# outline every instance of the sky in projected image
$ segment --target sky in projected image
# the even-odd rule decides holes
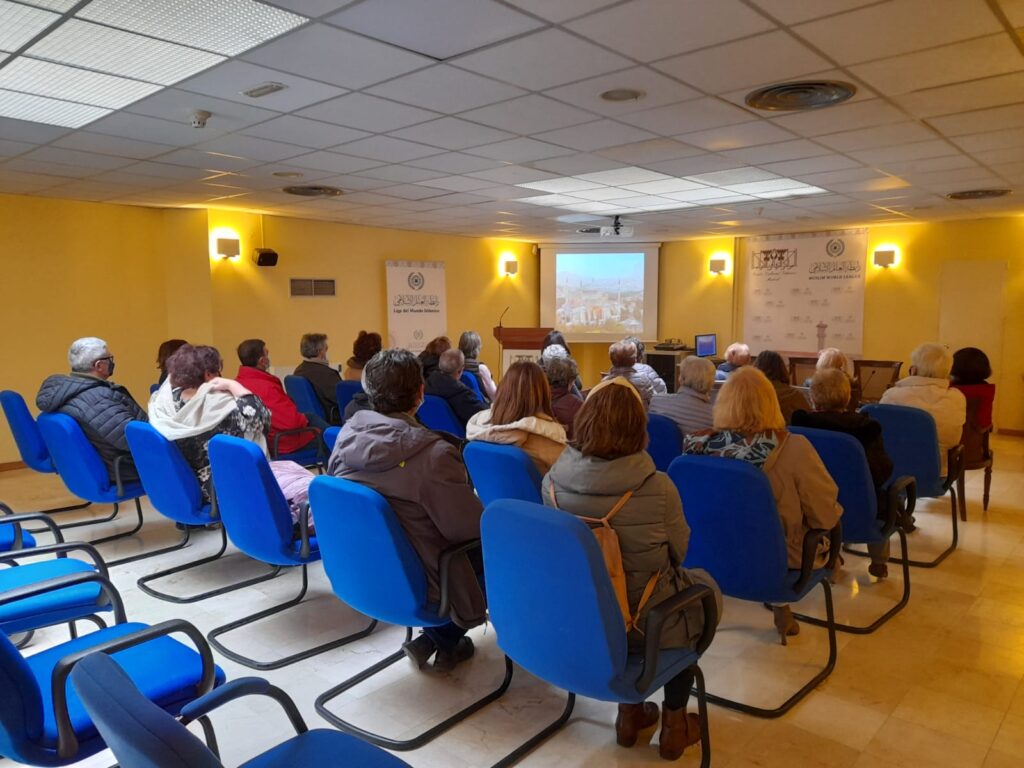
[[[558,326],[568,333],[604,333],[641,334],[643,327],[644,293],[644,253],[560,253],[556,255],[556,314]]]

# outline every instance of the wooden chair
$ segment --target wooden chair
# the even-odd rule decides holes
[[[989,446],[989,437],[992,431],[992,425],[982,429],[978,424],[977,415],[982,399],[977,397],[967,397],[967,414],[960,441],[964,448],[965,470],[984,469],[983,510],[987,511],[989,503],[993,458],[993,453]],[[964,477],[962,473],[958,480],[958,489],[961,519],[966,520],[966,504],[964,492]]]
[[[879,401],[883,393],[897,381],[903,361],[885,360],[854,360],[854,377],[861,385],[861,401],[867,403]]]
[[[795,386],[802,386],[805,381],[813,376],[816,369],[817,357],[789,357],[789,369],[790,383]]]

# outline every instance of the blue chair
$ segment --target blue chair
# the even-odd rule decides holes
[[[137,421],[127,424],[125,431],[135,464],[150,502],[159,513],[183,527],[183,543],[189,543],[192,526],[205,526],[220,520],[214,505],[203,503],[201,488],[195,475],[184,459],[177,447],[146,422]],[[265,581],[281,573],[280,567],[275,567],[270,573],[227,586],[188,596],[171,595],[149,586],[150,582],[216,561],[225,553],[228,544],[226,530],[221,526],[219,531],[221,546],[215,554],[150,574],[138,579],[136,583],[140,590],[153,597],[178,604],[192,603]]]
[[[488,402],[483,394],[476,376],[464,370],[460,377],[460,381],[474,392],[477,397],[480,401],[485,403]]]
[[[154,383],[149,386],[149,391],[151,395],[158,391],[160,389],[161,385],[160,383]]]
[[[428,604],[426,574],[401,525],[387,501],[376,491],[340,478],[324,476],[315,479],[310,488],[310,503],[317,511],[318,536],[322,547],[325,571],[337,596],[353,608],[378,620],[407,627],[405,642],[412,639],[412,627],[439,626],[449,622],[448,595],[448,572],[453,558],[480,545],[477,539],[443,551],[439,564],[440,584],[440,605]],[[366,731],[342,719],[327,709],[328,702],[405,657],[404,650],[400,650],[320,695],[315,702],[318,713],[338,728],[380,746],[395,750],[409,750],[422,746],[503,694],[511,682],[512,666],[506,658],[506,675],[499,687],[438,724],[410,739],[396,740]]]
[[[308,468],[315,468],[318,473],[322,471],[322,467],[326,460],[323,439],[320,428],[311,426],[310,426],[276,432],[269,446],[270,457],[274,460],[283,460],[292,461]],[[278,446],[281,437],[287,435],[309,433],[314,434],[314,439],[298,450],[288,453],[281,453]]]
[[[685,567],[706,569],[721,587],[723,594],[739,599],[769,603],[796,603],[819,584],[825,593],[826,619],[830,649],[826,666],[778,708],[766,709],[708,694],[709,701],[755,716],[774,718],[785,714],[832,672],[837,658],[836,632],[829,568],[813,568],[820,539],[831,535],[832,557],[837,557],[840,544],[838,527],[831,532],[811,529],[804,539],[802,564],[799,570],[789,568],[785,537],[769,483],[763,471],[741,460],[708,456],[683,455],[672,462],[668,473],[679,491],[691,533]]]
[[[896,405],[868,404],[859,409],[881,423],[885,448],[894,462],[894,476],[909,476],[915,479],[917,498],[939,498],[948,493],[950,497],[952,517],[952,543],[931,561],[909,560],[909,564],[918,567],[935,567],[956,550],[958,543],[958,507],[956,485],[964,470],[963,445],[956,445],[948,451],[946,477],[941,476],[937,432],[933,416],[921,409]],[[900,558],[890,558],[890,562],[900,562]]]
[[[332,452],[334,448],[341,430],[341,427],[332,426],[327,428],[324,432],[323,440],[327,449],[328,453]]]
[[[677,424],[666,416],[650,413],[648,417],[647,431],[649,439],[647,451],[653,460],[658,471],[667,472],[668,468],[672,461],[682,453],[682,436]]]
[[[465,439],[465,427],[458,419],[446,400],[438,396],[427,394],[417,413],[417,417],[423,425],[430,429],[447,432],[461,439]]]
[[[0,553],[14,550],[18,550],[37,547],[37,542],[33,534],[22,528],[21,522],[29,519],[38,520],[43,520],[51,531],[58,531],[55,535],[59,536],[59,529],[48,516],[43,513],[27,513],[31,517],[22,517],[15,521],[10,521],[5,519],[15,515],[13,509],[0,501]],[[2,524],[6,522],[11,522],[10,527]]]
[[[339,418],[343,423],[346,417],[344,416],[346,407],[356,394],[364,392],[361,382],[357,381],[348,381],[342,380],[336,386],[336,399],[338,403],[339,414]]]
[[[906,606],[909,600],[911,587],[906,534],[901,525],[906,513],[903,505],[908,504],[912,509],[915,496],[914,479],[909,477],[900,477],[890,480],[885,498],[885,519],[878,518],[878,499],[862,445],[852,436],[839,432],[812,428],[790,427],[791,433],[802,435],[809,440],[839,488],[839,502],[843,508],[842,529],[844,544],[880,544],[890,539],[893,534],[898,535],[902,552],[904,593],[898,603],[869,625],[865,627],[836,623],[837,630],[858,634],[867,634],[873,632]],[[823,626],[823,622],[818,618],[797,614],[805,622]]]
[[[294,401],[300,412],[307,413],[312,413],[327,421],[331,419],[325,411],[310,381],[302,376],[286,375],[283,380],[284,388],[289,397]]]
[[[533,462],[523,450],[516,446],[477,441],[471,441],[465,445],[463,457],[478,496],[485,506],[499,499],[517,499],[542,504],[541,489],[541,476]]]
[[[702,737],[702,767],[712,764],[703,676],[697,663],[713,638],[718,618],[714,594],[706,585],[694,586],[650,608],[644,628],[645,646],[642,654],[629,654],[622,615],[598,543],[588,526],[574,515],[525,501],[501,500],[487,505],[482,520],[482,538],[489,611],[501,649],[517,664],[543,680],[568,692],[567,705],[558,719],[497,764],[511,765],[564,725],[572,712],[577,694],[604,701],[640,704],[682,671],[693,669],[696,678]],[[705,629],[694,649],[658,650],[664,620],[699,601],[705,612]]]
[[[19,393],[9,390],[0,391],[0,406],[3,410],[23,462],[30,468],[42,474],[56,474],[57,470],[51,458],[35,420],[30,413],[24,400]],[[86,508],[92,504],[88,500],[81,504],[38,510],[46,515]],[[85,525],[103,522],[111,518],[85,521],[78,524]],[[67,524],[63,527],[74,527],[76,524]]]
[[[20,763],[36,766],[62,766],[77,762],[104,750],[107,746],[78,696],[71,688],[68,678],[76,663],[83,657],[97,651],[108,652],[148,700],[172,715],[177,715],[185,704],[209,692],[224,681],[224,673],[214,665],[211,651],[195,627],[181,620],[172,620],[150,627],[144,624],[124,622],[41,651],[28,658],[23,657],[4,634],[0,632],[0,678],[5,679],[4,694],[0,699],[0,755]],[[169,635],[182,632],[197,646],[196,651]],[[46,593],[45,585],[26,589],[33,597]],[[0,605],[9,598],[0,595]]]
[[[317,537],[309,533],[308,504],[299,519],[299,540],[294,539],[292,517],[288,505],[259,446],[246,440],[225,435],[217,435],[209,442],[209,452],[221,519],[228,536],[238,549],[255,559],[279,567],[301,566],[302,582],[299,594],[289,601],[216,628],[208,633],[208,640],[216,649],[230,659],[251,668],[263,670],[277,669],[337,647],[370,634],[377,624],[375,620],[357,633],[269,662],[258,661],[225,647],[218,638],[227,633],[279,613],[301,603],[308,589],[308,564],[321,559]]]
[[[237,678],[183,707],[181,721],[177,721],[146,698],[117,664],[105,654],[95,653],[82,659],[71,672],[71,682],[102,737],[112,750],[120,765],[132,768],[222,768],[212,728],[207,729],[208,748],[184,726],[199,718],[206,718],[213,709],[245,696],[258,695],[270,697],[281,706],[296,732],[296,736],[246,762],[246,766],[265,768],[322,768],[335,765],[359,766],[363,768],[408,768],[408,764],[389,754],[348,735],[323,729],[309,731],[295,704],[285,692],[260,678]]]

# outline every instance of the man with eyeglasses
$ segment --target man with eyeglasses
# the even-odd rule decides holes
[[[120,463],[120,474],[122,482],[138,481],[138,474],[131,457],[125,434],[125,426],[132,420],[147,421],[147,415],[124,387],[111,381],[115,366],[115,359],[104,340],[93,337],[84,337],[72,343],[67,353],[72,373],[51,375],[43,382],[35,401],[40,411],[48,413],[59,412],[74,418],[107,467],[110,478],[114,480],[114,465],[118,456],[127,456]]]

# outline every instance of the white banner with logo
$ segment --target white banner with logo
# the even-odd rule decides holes
[[[431,339],[446,333],[447,323],[446,295],[444,262],[387,261],[386,266],[386,275],[388,302],[388,346],[404,348],[419,353]]]
[[[832,232],[771,236],[744,239],[743,248],[744,319],[743,338],[754,353],[769,349],[791,354],[812,356],[823,347],[836,347],[850,355],[861,355],[863,342],[864,277],[867,255],[867,230],[859,229]]]

